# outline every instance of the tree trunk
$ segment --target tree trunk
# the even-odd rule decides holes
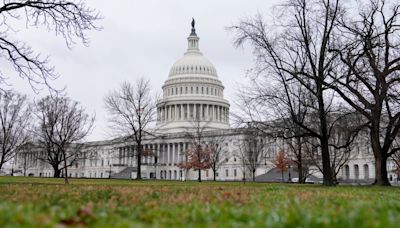
[[[304,176],[302,162],[300,159],[300,162],[299,160],[297,164],[298,172],[298,183],[304,183]]]
[[[59,166],[53,166],[55,165],[52,166],[54,171],[53,177],[56,178],[60,178],[61,174],[61,170],[57,167]]]
[[[323,185],[328,186],[334,186],[333,177],[331,169],[330,159],[329,148],[328,136],[327,123],[325,110],[324,105],[324,100],[322,90],[322,84],[319,83],[318,87],[318,111],[320,123],[320,135],[321,133],[320,141],[321,147],[323,178]]]
[[[141,177],[141,164],[142,150],[142,146],[140,141],[138,144],[137,164],[137,175],[136,179],[139,180],[143,179]]]
[[[298,183],[304,183],[305,181],[303,176],[304,176],[303,170],[302,157],[302,153],[301,140],[299,137],[298,142],[298,154],[297,158],[298,157],[297,161],[298,175]]]
[[[253,175],[253,182],[255,182],[255,172],[256,170],[254,168],[252,173]]]
[[[198,182],[201,182],[201,169],[198,169]]]
[[[67,165],[66,153],[64,150],[63,152],[64,168],[64,178],[65,184],[69,184],[68,176]]]
[[[216,169],[213,169],[213,180],[216,181]]]
[[[391,185],[388,178],[387,167],[387,159],[382,157],[380,153],[379,152],[378,156],[375,156],[375,178],[374,185],[386,186],[390,186]]]
[[[379,129],[379,125],[375,126],[373,124],[373,128],[371,131],[371,143],[374,156],[375,160],[375,180],[373,184],[376,185],[386,186],[390,186],[390,183],[387,176],[387,158],[386,154],[382,149],[380,146],[379,135],[378,131],[374,131],[374,129]]]

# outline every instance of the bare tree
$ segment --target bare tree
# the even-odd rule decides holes
[[[287,156],[287,154],[282,150],[278,152],[273,163],[276,168],[277,169],[281,172],[282,182],[284,182],[284,172],[288,171],[290,160]]]
[[[339,19],[341,43],[329,50],[333,53],[339,54],[342,65],[338,68],[343,70],[335,75],[331,75],[335,83],[330,85],[349,105],[364,117],[370,130],[370,138],[375,159],[375,185],[390,185],[387,175],[387,159],[399,150],[393,143],[399,132],[400,126],[400,98],[399,91],[400,55],[399,49],[400,41],[399,36],[400,30],[398,25],[400,17],[400,4],[384,0],[370,0],[362,3],[358,15],[345,15]]]
[[[295,164],[296,164],[298,173],[298,183],[305,183],[305,181],[309,174],[309,168],[312,163],[308,157],[307,154],[309,154],[305,151],[307,147],[306,146],[307,141],[305,137],[303,137],[297,136],[287,140],[287,144],[288,150],[287,149],[289,159]]]
[[[16,154],[19,147],[28,141],[29,137],[29,131],[31,113],[31,109],[29,104],[25,95],[21,95],[17,93],[10,91],[2,91],[0,94],[0,171],[4,164],[14,158]]]
[[[193,142],[192,145],[185,153],[186,160],[178,164],[178,167],[183,169],[186,170],[191,170],[189,169],[197,170],[199,174],[198,177],[198,182],[202,182],[201,176],[201,172],[202,170],[206,170],[211,168],[213,163],[212,158],[212,151],[210,147],[208,147],[204,144],[198,144],[197,142]]]
[[[24,42],[12,38],[11,33],[21,29],[15,26],[18,25],[18,21],[24,21],[20,24],[27,26],[24,28],[35,27],[37,28],[42,27],[48,30],[54,31],[56,35],[61,35],[69,48],[79,39],[85,45],[89,44],[86,32],[93,29],[98,30],[99,28],[94,23],[100,18],[97,12],[86,6],[85,1],[75,0],[66,1],[62,0],[41,0],[37,1],[15,0],[5,0],[0,3],[0,58],[4,58],[22,79],[28,80],[33,90],[37,91],[40,85],[45,85],[51,88],[49,81],[58,77],[54,67],[50,65],[48,57],[44,57],[39,54],[36,54],[30,46]],[[8,77],[0,73],[0,83],[4,86]]]
[[[255,173],[258,168],[263,165],[262,160],[264,158],[266,142],[266,137],[262,133],[262,132],[255,128],[248,128],[244,130],[244,138],[239,145],[239,156],[241,160],[242,165],[250,172],[252,176],[253,182],[255,182]]]
[[[236,26],[230,27],[236,34],[235,45],[240,46],[248,42],[253,48],[253,52],[257,59],[256,74],[272,84],[278,82],[283,89],[283,97],[288,101],[291,120],[311,136],[319,140],[323,166],[324,185],[330,186],[335,184],[330,166],[329,135],[329,125],[326,114],[333,111],[334,95],[328,92],[328,88],[325,84],[329,75],[334,74],[337,69],[334,67],[336,54],[328,51],[334,40],[333,34],[336,24],[337,18],[341,13],[341,6],[339,0],[288,0],[281,7],[280,14],[274,26],[267,26],[262,16],[242,21]],[[295,109],[291,102],[293,98],[294,91],[299,89],[307,91],[306,95],[311,97],[307,100],[313,102],[308,104],[312,109],[314,117],[312,127],[297,119]]]
[[[141,179],[141,163],[143,152],[143,139],[149,126],[154,120],[156,104],[155,100],[151,95],[151,89],[149,81],[143,78],[138,78],[134,84],[127,82],[122,83],[120,88],[106,95],[104,99],[106,108],[110,115],[109,119],[113,129],[116,133],[134,140],[137,147],[137,179]]]
[[[208,126],[210,121],[203,121],[200,117],[200,112],[195,113],[190,122],[192,126],[185,130],[185,138],[189,139],[191,143],[190,148],[184,152],[186,160],[182,162],[178,166],[186,170],[193,169],[198,171],[198,181],[201,182],[201,171],[206,170],[212,168],[213,160],[213,149],[218,149],[214,147],[208,147],[205,141],[206,139],[206,131],[208,130]]]
[[[77,159],[81,157],[83,145],[81,142],[91,132],[94,120],[94,116],[92,117],[85,113],[85,109],[80,107],[79,103],[68,98],[59,96],[55,97],[47,96],[39,101],[36,105],[36,115],[39,121],[37,130],[38,140],[45,152],[45,160],[54,168],[54,177],[59,177],[61,170],[65,171],[64,174],[65,183],[68,184],[68,172],[67,168],[73,164]]]
[[[213,171],[213,180],[216,181],[216,176],[217,172],[225,162],[225,157],[224,153],[225,151],[223,145],[224,137],[220,136],[215,136],[209,139],[208,140],[208,146],[210,150],[211,168]]]

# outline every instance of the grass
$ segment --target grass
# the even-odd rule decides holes
[[[70,186],[63,185],[63,180],[38,178],[14,177],[0,177],[0,227],[50,227],[59,226],[122,227],[204,227],[317,227],[397,227],[400,223],[400,188],[392,187],[363,187],[341,186],[330,188],[314,185],[276,184],[257,183],[207,182],[200,183],[192,182],[157,181],[103,180],[82,179],[72,180]]]

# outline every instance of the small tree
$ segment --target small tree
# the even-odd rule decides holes
[[[30,106],[28,103],[26,96],[18,94],[14,92],[10,91],[1,91],[0,94],[0,171],[4,164],[14,158],[17,152],[18,148],[22,145],[27,142],[29,134],[28,130],[29,131],[31,111]]]
[[[136,155],[137,159],[137,180],[141,179],[141,162],[143,154],[143,139],[150,123],[154,121],[156,103],[151,94],[150,82],[144,78],[138,78],[134,84],[127,82],[122,83],[120,88],[109,93],[104,99],[105,105],[110,115],[109,121],[112,123],[111,128],[118,134],[133,140],[135,141],[137,147],[137,151]]]
[[[211,167],[211,168],[213,171],[213,180],[216,181],[216,175],[217,171],[224,163],[225,162],[224,157],[222,143],[224,142],[220,139],[222,138],[214,137],[209,141],[209,142],[208,146],[210,151]]]
[[[68,172],[67,167],[71,166],[77,159],[81,158],[81,152],[83,145],[79,143],[91,132],[94,120],[94,118],[85,113],[85,109],[79,106],[79,103],[66,97],[59,96],[55,97],[48,96],[40,100],[36,105],[36,115],[39,121],[37,131],[38,138],[39,143],[46,153],[44,160],[48,162],[53,168],[55,177],[59,177],[61,170],[64,170],[64,175],[65,183],[68,184]]]
[[[306,151],[305,150],[307,149],[306,144],[305,146],[306,141],[304,137],[294,137],[294,138],[290,140],[287,144],[288,146],[288,150],[290,153],[289,157],[292,162],[297,165],[298,175],[298,183],[305,183],[305,180],[309,174],[309,166],[310,166],[312,162],[310,160],[307,155],[308,155]]]
[[[289,163],[289,159],[287,157],[286,153],[282,150],[280,150],[277,154],[273,163],[276,168],[281,172],[282,178],[282,182],[284,182],[284,172],[288,171]]]
[[[266,141],[264,136],[260,130],[253,128],[249,128],[244,131],[245,136],[244,139],[239,146],[239,156],[241,160],[242,165],[247,169],[248,169],[252,176],[253,182],[255,182],[255,175],[257,168],[263,164],[262,159],[264,158]],[[242,173],[245,174],[245,172]]]
[[[179,166],[178,167],[185,170],[191,170],[189,169],[198,170],[199,173],[198,180],[200,183],[201,181],[201,170],[206,170],[211,168],[213,163],[212,158],[211,159],[212,153],[211,148],[201,144],[194,142],[191,148],[190,148],[185,152],[186,160],[177,165]]]

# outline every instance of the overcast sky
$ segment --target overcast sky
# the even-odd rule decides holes
[[[57,88],[67,87],[68,96],[78,101],[86,108],[87,112],[96,114],[95,128],[87,140],[98,140],[107,139],[110,135],[107,120],[107,114],[104,108],[103,99],[105,94],[111,90],[116,88],[124,81],[134,81],[137,76],[144,76],[149,78],[155,91],[160,91],[162,85],[167,78],[171,65],[183,55],[187,46],[186,39],[190,32],[190,23],[193,16],[196,21],[196,30],[200,40],[200,48],[204,55],[215,65],[220,79],[225,86],[225,97],[231,102],[239,82],[245,80],[245,71],[253,66],[251,51],[242,48],[237,49],[232,45],[233,35],[226,31],[226,27],[237,23],[240,19],[253,16],[258,13],[270,14],[272,6],[281,1],[275,0],[221,0],[217,1],[213,0],[148,0],[144,1],[132,0],[104,1],[98,0],[87,0],[87,4],[91,7],[97,9],[104,18],[97,24],[103,27],[103,31],[89,32],[90,42],[89,48],[77,43],[71,50],[66,47],[63,39],[43,29],[37,29],[31,28],[26,31],[22,30],[17,33],[18,39],[26,42],[33,47],[34,51],[50,56],[52,63],[61,77],[52,83]],[[13,89],[30,95],[33,100],[48,95],[46,90],[37,95],[32,92],[26,81],[12,79]]]

